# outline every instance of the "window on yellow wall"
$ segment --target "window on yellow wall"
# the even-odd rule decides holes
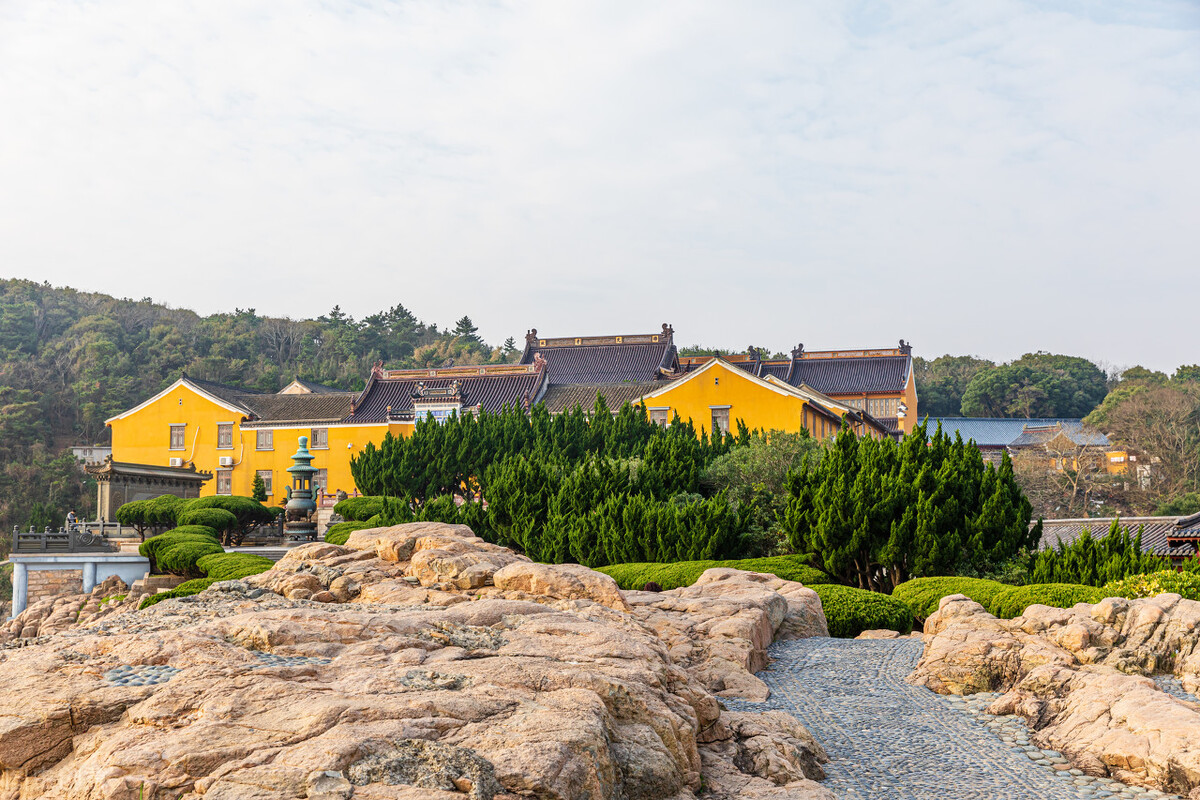
[[[232,470],[217,470],[216,475],[216,495],[232,495]]]
[[[724,406],[722,407],[710,407],[712,412],[711,431],[714,433],[719,430],[722,434],[728,433],[730,429],[729,425],[730,421],[730,406]]]
[[[272,485],[273,472],[270,470],[257,470],[256,475],[261,478],[265,487],[266,494],[269,496],[273,494]]]
[[[669,423],[669,408],[651,408],[649,411],[649,418],[651,423],[666,427]]]
[[[273,430],[260,430],[256,431],[256,450],[273,450]]]
[[[186,449],[186,424],[170,424],[170,440],[169,448],[172,450],[182,450]]]
[[[232,423],[218,423],[217,442],[217,449],[232,449],[233,445],[233,427]]]
[[[328,449],[328,428],[315,428],[311,430],[310,449]]]
[[[328,474],[327,469],[321,468],[323,469],[318,469],[313,478],[313,481],[320,490],[326,494],[329,494],[328,479]]]

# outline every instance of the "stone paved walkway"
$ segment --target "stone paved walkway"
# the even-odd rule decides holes
[[[771,647],[772,667],[759,675],[771,688],[771,698],[764,703],[723,700],[729,708],[743,710],[785,710],[795,715],[822,743],[830,756],[825,785],[846,800],[1077,800],[1084,798],[1165,798],[1162,793],[1130,788],[1111,780],[1090,778],[1075,770],[1067,770],[1065,760],[1052,751],[1042,751],[1029,744],[1024,724],[1016,718],[993,717],[982,712],[986,697],[969,703],[960,698],[947,698],[904,682],[921,656],[922,644],[915,640],[855,640],[812,638],[777,643]]]

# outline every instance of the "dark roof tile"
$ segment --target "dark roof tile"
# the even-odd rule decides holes
[[[602,394],[610,410],[615,412],[621,408],[625,402],[631,402],[644,395],[662,388],[665,384],[661,382],[642,382],[640,383],[611,383],[552,385],[547,388],[541,400],[551,414],[556,414],[568,411],[579,405],[586,411],[590,411],[594,405],[597,394]]]
[[[1200,527],[1180,528],[1176,525],[1178,517],[1129,517],[1121,519],[1121,525],[1132,537],[1142,527],[1142,550],[1159,556],[1188,557],[1196,555],[1196,549],[1193,545],[1172,546],[1168,541],[1168,536],[1200,536]],[[1075,541],[1085,529],[1089,529],[1094,539],[1105,537],[1114,518],[1093,518],[1089,519],[1044,520],[1042,537],[1039,544],[1039,549],[1055,548],[1060,542],[1069,545]]]
[[[544,377],[543,370],[493,375],[425,377],[418,373],[396,377],[375,378],[370,382],[357,404],[354,415],[345,421],[362,423],[387,421],[390,417],[395,418],[413,414],[413,394],[422,382],[427,389],[448,389],[458,380],[462,401],[465,407],[495,412],[506,406],[519,407],[527,400],[532,401],[537,395]]]

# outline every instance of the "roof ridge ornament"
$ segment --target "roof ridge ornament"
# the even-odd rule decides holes
[[[793,360],[796,360],[802,357],[804,353],[804,347],[803,343],[799,343],[796,347],[792,349],[791,354]]]
[[[899,349],[903,354],[907,355],[911,354],[911,344],[903,339],[901,338],[899,341]]]

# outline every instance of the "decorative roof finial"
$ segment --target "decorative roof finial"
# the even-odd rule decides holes
[[[662,336],[668,338],[673,337],[674,330],[672,326],[668,323],[662,323]]]
[[[386,377],[383,367],[383,360],[374,363],[372,367],[371,376],[374,378],[382,379]]]
[[[532,344],[536,343],[538,337],[536,328],[533,328],[526,332],[526,340],[527,344]]]
[[[903,339],[899,339],[899,348],[903,354],[907,354],[911,353],[911,344],[907,342]]]
[[[804,346],[802,342],[793,349],[791,354],[793,360],[797,360],[803,355],[804,351]]]

